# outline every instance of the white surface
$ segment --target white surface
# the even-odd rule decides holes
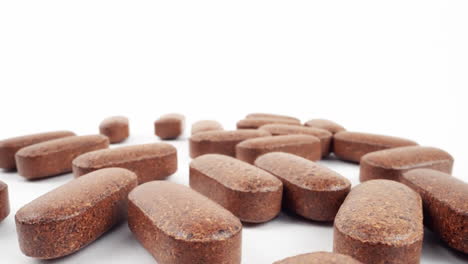
[[[387,134],[414,139],[421,144],[444,148],[455,157],[454,175],[468,181],[467,136],[466,114],[468,109],[464,92],[468,86],[468,10],[466,1],[270,1],[106,1],[85,0],[81,1],[0,1],[0,103],[1,138],[57,129],[69,129],[81,134],[96,133],[100,121],[109,115],[122,114],[130,118],[132,136],[125,144],[155,142],[152,123],[161,114],[177,111],[188,116],[188,124],[199,119],[217,119],[230,129],[247,113],[257,111],[287,114],[300,117],[304,121],[310,118],[329,118],[342,124],[350,130]],[[300,253],[332,249],[332,225],[321,224],[284,214],[269,223],[245,227],[243,232],[243,264],[267,263]],[[0,179],[9,184],[12,213],[0,226],[0,263],[42,263],[22,255],[19,250],[14,227],[14,214],[22,205],[72,179],[71,174],[29,183],[15,173],[0,172]],[[126,225],[122,224],[78,253],[51,263],[154,263],[153,259],[134,239]],[[446,248],[430,232],[426,232],[422,263],[466,263],[467,259]],[[179,171],[168,180],[184,184],[188,182],[188,148],[186,138],[172,142],[179,150]],[[324,164],[348,177],[354,185],[358,183],[358,165],[324,160]]]

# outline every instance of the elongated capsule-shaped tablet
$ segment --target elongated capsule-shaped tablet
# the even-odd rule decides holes
[[[101,134],[109,138],[110,143],[118,143],[123,141],[129,137],[129,121],[127,117],[121,116],[115,116],[104,119],[101,123],[99,127],[100,133]]]
[[[36,144],[23,148],[16,153],[16,162],[19,174],[30,180],[48,177],[72,171],[72,161],[78,156],[84,153],[99,149],[109,148],[109,141],[107,137],[102,135],[89,135],[87,136],[72,136],[48,141]]]
[[[28,135],[12,138],[7,139],[0,141],[0,168],[11,170],[16,168],[15,157],[16,152],[25,147],[35,144],[54,139],[71,136],[75,136],[75,133],[68,131],[55,131],[51,132],[48,132]]]
[[[129,215],[128,224],[130,229],[138,240],[160,264],[183,264],[204,263],[237,264],[241,263],[241,237],[242,225],[238,218],[218,204],[188,187],[167,181],[154,181],[140,185],[129,194]]]
[[[361,184],[353,188],[340,208],[334,222],[334,252],[350,256],[364,263],[382,264],[386,263],[399,264],[416,264],[420,262],[423,237],[423,219],[421,199],[417,193],[403,184],[394,181],[384,180],[373,180]]]
[[[300,126],[301,125],[299,121],[285,119],[269,118],[250,118],[246,119],[243,119],[237,122],[236,127],[237,125],[237,129],[256,129],[263,125],[270,124],[284,124],[295,125]]]
[[[270,136],[272,135],[268,132],[262,130],[246,129],[245,130],[223,131],[211,131],[198,133],[191,136],[189,145],[190,149],[190,157],[194,158],[201,155],[206,154],[221,154],[230,156],[235,157],[235,148],[238,143],[244,140],[252,138]]]
[[[273,114],[265,113],[251,113],[246,116],[246,119],[259,119],[263,118],[280,119],[293,121],[297,122],[301,122],[300,121],[298,118],[284,115]]]
[[[214,120],[201,120],[192,124],[191,133],[193,135],[201,132],[214,131],[220,131],[224,130],[222,125],[218,122]]]
[[[127,195],[137,184],[137,178],[135,174],[125,169],[117,168],[110,168],[93,172],[89,174],[69,182],[36,199],[23,207],[17,212],[15,217],[18,237],[21,250],[26,256],[42,259],[52,259],[66,256],[79,250],[95,240],[127,216]]]
[[[321,149],[321,145],[320,141],[317,137],[308,135],[286,135],[282,136],[256,138],[243,141],[236,146],[236,158],[252,164],[261,155],[271,152],[284,152],[294,154],[310,160],[318,160],[322,158]]]
[[[273,263],[274,264],[362,264],[362,263],[352,258],[352,257],[341,254],[336,253],[324,252],[316,252],[312,253],[303,254],[287,258]]]
[[[338,210],[351,188],[351,182],[339,174],[329,169],[314,162],[292,154],[279,152],[274,152],[263,155],[256,159],[255,165],[279,178],[283,183],[283,206],[287,209],[300,215],[308,219],[319,221],[333,221]]]
[[[0,181],[0,222],[2,221],[8,216],[10,212],[10,208],[8,190],[8,186],[4,182]]]
[[[231,157],[217,154],[208,154],[195,158],[190,164],[190,187],[221,205],[243,221],[255,223],[266,222],[277,216],[281,208],[281,204],[283,187],[281,181],[269,173],[254,166]]]
[[[327,130],[333,134],[343,131],[346,131],[346,129],[342,126],[330,120],[324,119],[312,119],[308,121],[303,124],[308,127],[313,127]]]
[[[86,153],[73,160],[73,170],[75,177],[77,177],[102,168],[115,167],[125,168],[134,172],[138,177],[139,184],[150,181],[157,180],[161,180],[176,172],[177,168],[177,152],[176,148],[169,144],[163,143],[146,144],[127,146],[109,149],[104,149]]]
[[[424,221],[427,226],[436,233],[451,247],[464,253],[468,253],[468,184],[461,180],[439,171],[428,169],[416,169],[405,173],[401,178],[401,182],[405,184],[417,192],[422,197],[424,212]]]
[[[259,129],[266,130],[274,136],[281,135],[295,135],[299,134],[310,135],[315,136],[320,139],[321,144],[322,148],[322,156],[327,156],[330,152],[330,147],[333,134],[326,130],[318,128],[298,126],[294,125],[274,124],[268,124],[260,127]]]
[[[367,154],[361,159],[360,170],[360,180],[361,182],[373,179],[386,179],[398,181],[401,175],[408,170],[419,168],[427,168],[437,170],[451,174],[454,160],[450,154],[438,148],[417,146],[410,146],[379,151]]]
[[[368,153],[391,148],[417,145],[416,142],[406,139],[395,137],[374,134],[355,132],[344,131],[335,134],[333,138],[333,150],[336,156],[340,159],[358,163],[360,162],[361,157]]]
[[[162,116],[157,120],[155,121],[154,126],[155,130],[155,134],[162,139],[174,139],[182,135],[185,125],[185,118],[183,115],[174,113],[172,114],[167,114]]]

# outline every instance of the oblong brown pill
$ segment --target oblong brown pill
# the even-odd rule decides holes
[[[273,264],[362,264],[362,263],[349,256],[341,254],[336,253],[324,252],[315,252],[311,253],[303,254],[284,259],[279,261],[274,262]]]
[[[439,171],[428,169],[416,169],[405,173],[401,178],[401,182],[405,184],[420,194],[423,202],[424,217],[424,221],[427,226],[436,233],[451,247],[464,253],[468,253],[468,184],[448,174]]]
[[[238,130],[239,129],[256,129],[260,127],[261,126],[268,124],[285,124],[296,125],[300,126],[302,124],[298,121],[285,119],[267,118],[246,118],[248,119],[243,119],[238,121],[236,125]]]
[[[78,156],[84,153],[100,149],[108,148],[109,144],[109,141],[107,137],[102,135],[89,135],[87,136],[72,136],[48,141],[36,144],[23,148],[17,152],[15,156],[19,174],[30,180],[42,178],[69,172],[72,170],[72,161]]]
[[[321,145],[320,141],[317,137],[309,135],[284,135],[282,136],[268,137],[249,139],[239,143],[236,147],[236,158],[249,163],[253,164],[258,157],[269,152],[284,152],[294,154],[310,160],[317,160],[321,159]]]
[[[303,124],[308,127],[313,127],[327,130],[333,134],[343,131],[346,131],[346,129],[342,126],[330,120],[324,119],[312,119],[308,121]]]
[[[360,180],[361,182],[374,179],[386,179],[398,181],[401,175],[408,170],[419,168],[426,168],[433,169],[451,174],[454,160],[450,154],[440,149],[431,147],[413,146],[408,147],[404,147],[384,150],[370,153],[362,157],[360,167]]]
[[[259,128],[267,131],[274,136],[281,135],[289,135],[302,134],[315,136],[320,139],[322,147],[322,156],[327,156],[330,152],[330,146],[333,134],[326,130],[318,128],[306,127],[293,125],[275,124],[268,124],[262,126]]]
[[[235,157],[235,148],[238,143],[244,140],[252,138],[270,136],[272,135],[268,132],[263,130],[245,129],[246,130],[222,131],[211,131],[198,133],[191,136],[189,144],[190,152],[190,157],[194,158],[204,154],[221,154],[230,156]]]
[[[69,182],[49,192],[26,205],[17,212],[15,218],[20,248],[24,254],[30,257],[42,259],[52,259],[66,256],[79,250],[95,240],[127,216],[127,200],[128,194],[137,184],[137,178],[135,174],[125,169],[117,168],[109,168],[94,172]]]
[[[118,143],[123,141],[129,137],[129,121],[127,117],[121,116],[113,116],[115,117],[110,117],[103,120],[100,124],[99,129],[101,134],[107,136],[109,139],[110,143]]]
[[[274,114],[264,113],[251,113],[246,116],[246,119],[258,119],[265,118],[280,119],[289,120],[297,122],[299,122],[301,121],[297,118],[289,116],[283,115]]]
[[[201,120],[192,124],[191,133],[193,135],[201,132],[212,131],[218,131],[223,130],[223,126],[218,122],[214,120]]]
[[[283,190],[283,186],[281,181],[269,173],[254,166],[231,157],[217,154],[208,154],[195,158],[190,164],[190,187],[221,205],[243,221],[246,222],[259,223],[268,221],[277,216],[281,209],[281,203]]]
[[[182,114],[167,114],[162,116],[157,120],[155,121],[154,126],[155,130],[155,134],[162,139],[174,139],[178,137],[183,133],[185,122],[185,118]]]
[[[11,170],[16,168],[15,156],[16,152],[25,147],[35,144],[55,139],[60,138],[71,136],[75,136],[75,133],[68,131],[54,131],[52,132],[48,132],[28,135],[12,138],[7,139],[0,141],[0,168]]]
[[[0,181],[0,222],[6,218],[9,214],[10,212],[10,208],[8,190],[8,186],[4,182]]]
[[[134,172],[138,177],[139,184],[150,181],[157,180],[162,180],[177,171],[177,151],[175,147],[169,144],[163,143],[152,143],[139,145],[125,146],[116,148],[99,150],[83,154],[73,160],[73,174],[77,177],[99,169],[111,167],[118,167],[127,169]]]
[[[218,204],[188,187],[167,181],[153,181],[141,185],[133,190],[129,195],[129,215],[128,224],[130,229],[142,245],[151,253],[159,264],[182,264],[205,263],[236,264],[241,263],[241,237],[242,225],[238,218]]]
[[[344,131],[335,134],[333,138],[333,151],[338,158],[340,159],[359,163],[362,156],[368,153],[386,149],[407,146],[417,145],[417,143],[407,139],[389,136],[374,134],[355,132]]]
[[[349,192],[351,187],[350,181],[339,174],[325,167],[311,161],[295,155],[279,152],[274,152],[263,155],[256,159],[255,164],[258,167],[278,177],[283,183],[283,206],[287,209],[296,213],[308,219],[319,221],[332,221],[345,198]]]
[[[421,200],[418,194],[408,187],[398,182],[386,180],[374,180],[360,184],[352,189],[337,213],[334,223],[334,252],[348,255],[364,263],[382,264],[386,263],[399,264],[419,264],[423,238],[423,217]]]

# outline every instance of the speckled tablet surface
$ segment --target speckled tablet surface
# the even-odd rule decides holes
[[[160,180],[165,178],[177,171],[177,152],[176,148],[169,144],[163,143],[154,143],[150,144],[145,144],[106,149],[89,152],[79,156],[73,160],[73,171],[76,178],[95,170],[110,167],[116,167],[125,168],[136,173],[140,184],[146,182],[154,180]]]
[[[386,180],[373,180],[361,184],[353,188],[338,211],[334,224],[334,252],[348,255],[364,263],[384,264],[388,263],[397,264],[418,264],[420,260],[423,238],[423,221],[422,204],[420,196],[410,188],[398,182]]]
[[[255,162],[255,166],[269,172],[282,180],[284,186],[283,197],[283,204],[286,209],[294,212],[308,219],[319,221],[333,221],[338,210],[351,188],[351,184],[349,180],[337,173],[323,166],[311,161],[292,154],[279,152],[274,152],[260,156]]]
[[[125,169],[117,168],[110,168],[96,171],[74,180],[51,191],[24,206],[17,212],[15,217],[18,237],[21,250],[26,256],[42,259],[54,259],[74,253],[92,242],[126,217],[127,213],[127,195],[137,184],[137,178],[135,174]]]
[[[416,191],[422,197],[424,212],[424,221],[427,226],[436,233],[451,247],[464,253],[468,253],[468,184],[465,182],[446,173],[429,169],[415,169],[404,173],[400,181]]]
[[[128,225],[135,236],[143,246],[151,253],[158,263],[172,264],[214,263],[225,264],[241,264],[241,237],[242,225],[238,218],[218,204],[188,187],[165,181],[153,181],[141,185],[133,190],[129,195],[129,214]]]
[[[398,181],[402,173],[412,169],[421,168],[428,168],[437,170],[451,174],[454,161],[453,157],[444,150],[432,147],[414,146],[410,146],[379,151],[367,154],[361,159],[360,170],[360,180],[363,181],[374,179],[386,179]]]
[[[265,222],[277,216],[280,211],[283,191],[283,184],[279,179],[267,172],[254,166],[231,157],[217,154],[208,154],[195,158],[190,164],[190,187],[211,199],[230,211],[243,221],[255,223]]]

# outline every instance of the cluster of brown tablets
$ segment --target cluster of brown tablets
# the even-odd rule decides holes
[[[9,170],[17,169],[19,174],[31,181],[73,171],[75,179],[40,197],[21,208],[15,217],[20,248],[25,255],[41,259],[53,259],[68,255],[86,246],[122,220],[128,219],[128,226],[138,240],[160,264],[211,263],[241,263],[242,223],[262,223],[275,218],[282,208],[310,220],[334,222],[334,241],[333,252],[316,252],[287,258],[274,263],[368,263],[419,263],[423,238],[423,223],[440,236],[447,245],[458,251],[468,253],[468,184],[451,176],[453,157],[439,148],[420,146],[414,141],[395,137],[346,131],[343,127],[331,121],[322,119],[310,120],[303,125],[298,118],[269,114],[251,114],[237,123],[237,130],[224,130],[221,124],[212,120],[198,121],[192,125],[192,134],[189,140],[190,155],[193,159],[189,166],[189,187],[162,180],[177,171],[177,151],[171,144],[158,143],[109,148],[109,143],[123,142],[129,135],[129,123],[126,117],[114,117],[104,120],[100,126],[100,135],[77,136],[68,130],[24,136],[0,141],[0,167]],[[349,180],[336,172],[314,162],[331,154],[342,160],[359,163],[361,184],[352,188]],[[184,116],[177,114],[164,115],[154,123],[155,134],[162,139],[175,139],[184,132]],[[7,186],[0,181],[0,221],[9,214]]]

